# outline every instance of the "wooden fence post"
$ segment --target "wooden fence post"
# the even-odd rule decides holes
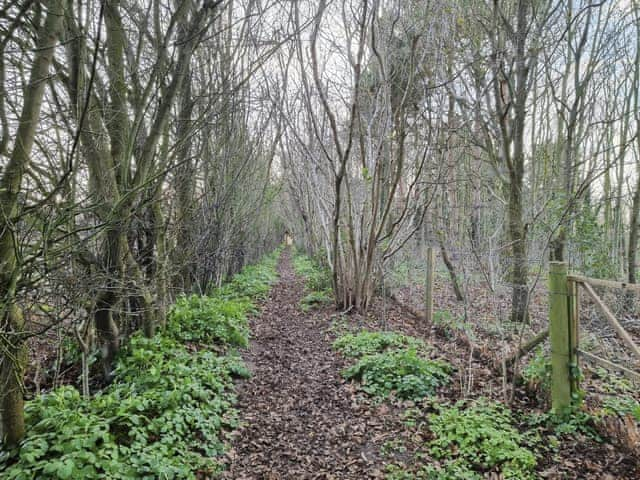
[[[569,330],[569,363],[571,383],[571,388],[572,400],[575,401],[574,395],[579,391],[578,349],[579,343],[579,306],[578,283],[573,280],[568,280],[567,286],[568,292],[568,308]]]
[[[567,265],[563,262],[550,262],[549,281],[549,312],[552,374],[551,383],[551,391],[552,409],[558,413],[571,405],[572,395],[572,377],[570,369],[572,350],[570,344],[571,342],[567,277]]]
[[[425,294],[425,319],[428,326],[432,325],[433,319],[433,291],[434,279],[435,257],[434,247],[430,246],[427,248],[426,263]]]

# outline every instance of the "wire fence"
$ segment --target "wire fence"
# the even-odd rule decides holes
[[[511,320],[512,299],[514,284],[510,280],[511,258],[505,248],[491,252],[475,252],[470,248],[452,243],[409,241],[383,269],[384,289],[399,302],[415,311],[425,312],[425,285],[427,274],[427,248],[432,247],[436,252],[433,298],[433,322],[456,329],[473,343],[498,359],[511,357],[524,343],[549,327],[548,262],[543,252],[530,252],[528,262],[528,322],[515,324]],[[636,360],[590,298],[580,292],[581,311],[580,328],[581,344],[583,349],[615,362],[640,368]],[[639,295],[597,287],[598,293],[621,323],[636,341],[640,340]],[[455,280],[459,285],[463,299],[456,298],[454,286]],[[548,353],[548,346],[543,346],[542,354]]]

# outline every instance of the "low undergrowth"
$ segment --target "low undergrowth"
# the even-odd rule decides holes
[[[393,392],[398,398],[416,400],[433,395],[437,388],[447,383],[451,369],[449,365],[441,361],[424,359],[417,354],[415,350],[395,350],[362,357],[357,363],[342,372],[343,376],[348,379],[354,379],[359,381],[361,390],[373,396],[386,398]]]
[[[408,411],[411,426],[417,425],[416,417],[421,418],[420,427],[426,430],[423,435],[429,438],[418,447],[410,464],[392,463],[387,466],[386,480],[479,480],[483,478],[526,479],[536,478],[535,473],[538,455],[534,446],[539,439],[534,435],[522,434],[516,427],[516,422],[509,409],[499,403],[482,398],[471,402],[460,401],[452,405],[435,405],[432,413],[424,414],[418,408]]]
[[[277,279],[276,266],[280,255],[281,249],[277,249],[275,252],[265,257],[260,263],[245,267],[241,272],[237,274],[226,284],[219,288],[212,291],[210,295],[217,298],[243,300],[247,301],[264,300],[267,296],[273,283]]]
[[[237,424],[233,378],[248,376],[248,371],[231,349],[248,343],[247,315],[256,309],[251,300],[264,297],[275,277],[276,252],[257,266],[248,267],[222,288],[212,292],[208,297],[180,297],[170,312],[166,330],[150,339],[135,335],[117,360],[113,383],[103,391],[86,400],[72,386],[65,386],[37,397],[26,405],[27,435],[18,450],[0,453],[0,477],[8,479],[30,479],[34,478],[83,479],[192,479],[213,474],[221,469],[217,458],[224,452],[226,436]],[[210,347],[224,347],[226,355],[220,355]]]
[[[359,357],[383,352],[387,350],[391,350],[407,348],[412,348],[418,350],[426,350],[426,345],[422,340],[409,336],[393,332],[377,332],[365,330],[355,334],[348,333],[338,338],[333,344],[333,348],[345,356],[350,357]]]
[[[415,402],[413,407],[407,411],[406,425],[410,432],[406,438],[423,439],[406,445],[400,437],[385,445],[381,454],[391,460],[387,467],[386,476],[388,480],[479,480],[488,475],[508,479],[534,479],[538,453],[534,446],[538,440],[537,429],[526,435],[520,432],[510,410],[499,403],[484,399],[468,402],[438,404],[435,396],[438,389],[450,381],[453,368],[446,362],[424,357],[429,349],[422,340],[394,332],[361,331],[357,333],[345,333],[334,341],[333,348],[346,357],[354,359],[355,363],[341,372],[345,378],[358,381],[360,389],[373,397],[382,398],[394,397]]]
[[[638,399],[637,388],[628,379],[600,368],[586,370],[591,384],[597,384],[597,392],[592,392],[588,395],[583,391],[577,392],[582,408],[573,408],[559,414],[529,415],[528,421],[543,426],[554,435],[581,435],[598,442],[608,441],[625,447],[632,451],[637,450],[640,446],[640,403]],[[530,391],[535,392],[540,403],[546,408],[550,407],[551,367],[548,353],[540,347],[523,368],[521,374]],[[580,370],[581,381],[586,383],[583,374],[584,370]]]
[[[320,265],[320,263],[301,253],[296,253],[293,258],[292,265],[295,273],[304,278],[306,287],[311,291],[325,291],[331,289],[331,277],[329,269]]]
[[[391,332],[373,332],[363,331],[357,334],[348,333],[340,337],[334,342],[333,347],[347,356],[357,358],[356,363],[342,371],[343,378],[359,381],[359,389],[375,397],[387,398],[392,394],[401,399],[418,400],[434,394],[437,388],[448,383],[452,367],[443,361],[424,358],[418,352],[426,349],[425,344],[418,339]]]
[[[556,458],[561,445],[574,442],[578,439],[587,439],[593,445],[604,441],[600,433],[603,421],[610,418],[611,414],[632,416],[637,404],[627,401],[612,404],[608,402],[599,410],[594,413],[582,408],[575,407],[560,413],[542,412],[512,411],[502,403],[484,398],[450,403],[445,400],[440,403],[434,399],[419,403],[405,411],[406,438],[420,439],[406,444],[398,440],[395,450],[384,456],[391,457],[386,473],[386,480],[479,480],[484,478],[527,479],[539,478],[537,470],[552,458]],[[394,451],[404,453],[393,458]],[[411,455],[403,454],[410,449]]]
[[[249,331],[247,317],[247,313],[254,310],[253,304],[245,299],[228,299],[204,296],[193,295],[178,298],[169,313],[167,334],[180,342],[194,342],[242,347],[247,347]]]
[[[443,463],[439,466],[431,468],[436,478],[449,479],[479,479],[483,477],[482,473],[492,471],[498,473],[505,479],[521,479],[534,478],[534,470],[537,462],[535,453],[527,447],[528,439],[515,428],[510,411],[499,403],[483,400],[479,400],[467,406],[460,402],[452,406],[437,407],[437,411],[429,416],[429,426],[434,438],[428,445],[428,452]]]
[[[330,289],[325,291],[314,291],[309,293],[303,297],[300,301],[300,307],[302,311],[306,313],[314,309],[331,304],[333,301],[332,295]]]
[[[333,303],[333,297],[331,283],[331,277],[329,269],[320,265],[320,263],[301,253],[296,253],[293,258],[292,262],[293,268],[295,273],[304,279],[306,295],[300,301],[300,307],[305,313],[315,308]]]
[[[227,356],[220,357],[208,350],[190,352],[167,337],[159,336],[153,339],[134,337],[116,369],[116,382],[103,392],[90,399],[83,399],[75,388],[66,386],[39,397],[27,405],[26,412],[29,431],[13,464],[4,473],[2,478],[13,479],[44,478],[122,479],[139,478],[193,478],[196,471],[214,471],[218,468],[212,460],[224,451],[224,431],[236,425],[233,407],[232,376],[248,374],[238,358]]]
[[[603,407],[602,409],[604,414],[614,415],[620,417],[629,416],[637,422],[640,422],[640,402],[631,396],[623,396],[617,397],[614,396],[606,398],[603,402]]]

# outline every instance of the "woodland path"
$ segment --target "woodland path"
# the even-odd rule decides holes
[[[292,270],[290,252],[284,251],[279,264],[279,281],[273,287],[269,298],[263,306],[261,315],[253,319],[251,346],[243,355],[252,373],[252,377],[238,385],[240,415],[244,425],[235,433],[229,454],[230,466],[223,479],[359,479],[382,478],[383,467],[378,455],[381,445],[394,435],[392,424],[397,422],[397,417],[359,405],[354,400],[353,391],[340,378],[341,361],[331,349],[329,336],[325,333],[330,324],[330,312],[303,313],[298,305],[304,291],[303,282]]]

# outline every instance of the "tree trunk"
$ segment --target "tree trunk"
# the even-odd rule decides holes
[[[520,188],[516,181],[511,180],[510,189],[509,216],[509,231],[513,257],[512,262],[512,305],[511,322],[526,322],[528,318],[528,264],[526,244],[526,227],[523,222],[522,199]]]
[[[629,229],[629,235],[627,261],[628,267],[628,283],[636,283],[637,279],[636,276],[637,270],[636,266],[638,243],[640,206],[640,177],[636,183],[636,187],[633,198],[632,206],[630,214]]]
[[[449,257],[445,246],[444,241],[440,235],[439,238],[439,244],[442,257],[446,267],[449,273],[456,298],[458,301],[463,302],[465,299],[456,273],[455,268]]]
[[[153,298],[143,271],[129,250],[127,255],[128,271],[133,283],[132,287],[133,313],[138,315],[141,320],[141,324],[144,335],[148,338],[152,338],[155,334],[157,323],[156,309]]]
[[[23,106],[11,156],[0,181],[0,329],[3,345],[3,353],[0,359],[0,399],[2,422],[1,432],[4,444],[8,446],[15,446],[24,436],[24,424],[22,382],[26,361],[26,348],[21,337],[24,326],[24,319],[21,310],[15,303],[15,295],[20,273],[20,266],[16,250],[15,223],[18,212],[18,196],[22,186],[22,178],[29,164],[46,83],[44,80],[48,75],[58,37],[62,27],[63,11],[63,3],[57,0],[52,0],[44,3],[49,10],[44,24],[39,33],[29,83],[25,88]]]
[[[9,447],[17,445],[22,439],[25,432],[23,386],[23,379],[27,358],[27,350],[25,344],[19,336],[24,327],[24,321],[21,309],[17,305],[5,306],[6,311],[1,330],[10,334],[3,349],[6,349],[0,362],[0,389],[2,393],[1,401],[2,427],[0,431],[3,436],[3,443]]]
[[[124,258],[123,251],[126,245],[126,238],[117,226],[111,226],[105,233],[105,239],[103,250],[102,266],[104,278],[103,287],[98,293],[95,304],[95,311],[94,315],[97,341],[102,353],[102,362],[104,377],[107,381],[111,379],[113,363],[119,348],[119,327],[114,317],[114,312],[120,296]]]

